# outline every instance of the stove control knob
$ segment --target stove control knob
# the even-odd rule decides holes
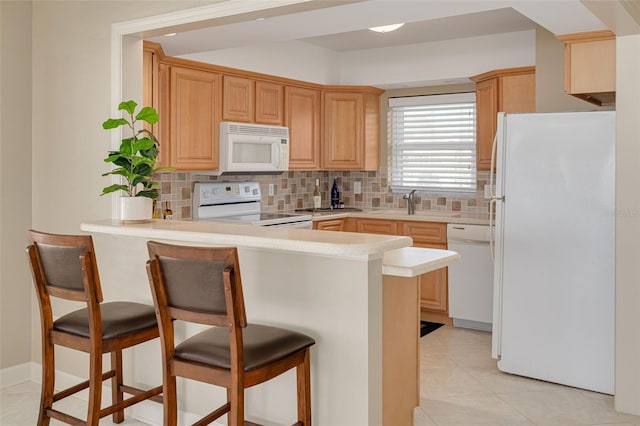
[[[206,199],[210,198],[211,196],[211,192],[209,191],[205,191],[203,194],[203,198]]]

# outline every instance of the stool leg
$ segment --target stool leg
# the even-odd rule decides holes
[[[123,383],[122,350],[118,350],[110,353],[111,361],[111,369],[115,372],[115,376],[111,380],[112,405],[123,402],[123,393],[121,389]],[[124,420],[124,409],[112,413],[112,417],[113,423],[122,423]]]
[[[55,382],[55,357],[54,346],[47,338],[43,343],[42,377],[41,396],[39,415],[37,426],[48,426],[50,423],[50,418],[45,411],[52,408]]]
[[[169,372],[169,366],[165,367],[163,383],[163,408],[164,426],[177,426],[177,407],[176,384],[176,377]]]
[[[102,374],[102,351],[98,348],[94,347],[90,354],[90,368],[89,377],[90,383],[89,388],[88,403],[87,426],[98,426],[99,422],[99,414],[101,407]]]
[[[228,426],[244,426],[244,385],[237,380],[232,380],[230,388],[227,388],[227,398],[230,404],[230,410],[227,415],[228,417]]]
[[[306,348],[305,353],[304,361],[296,367],[298,412],[298,422],[301,422],[305,426],[311,426],[311,409],[310,386],[310,350]]]

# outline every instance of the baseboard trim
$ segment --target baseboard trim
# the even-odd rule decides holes
[[[0,370],[0,388],[4,388],[26,382],[31,380],[32,362],[29,362],[6,368]]]

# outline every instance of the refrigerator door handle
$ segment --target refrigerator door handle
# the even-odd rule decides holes
[[[497,197],[495,193],[494,178],[494,174],[498,171],[494,171],[496,166],[497,138],[497,131],[493,139],[490,167],[490,183],[489,181],[490,189],[489,214],[489,229],[490,241],[489,239],[491,258],[495,264],[495,239],[494,234],[495,222],[494,224],[495,206],[496,202],[500,201],[504,202],[505,196]]]

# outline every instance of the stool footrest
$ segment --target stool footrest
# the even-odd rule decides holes
[[[54,409],[46,409],[46,416],[74,426],[86,426],[86,422],[80,419],[65,413],[59,411]]]
[[[55,402],[74,394],[78,392],[88,388],[90,385],[90,381],[88,380],[63,390],[53,395],[53,402]],[[109,379],[115,376],[116,373],[115,370],[111,370],[102,374],[102,381]]]
[[[143,391],[138,389],[132,388],[130,389],[134,389],[138,392],[136,395],[121,402],[105,408],[100,411],[99,417],[102,418],[117,411],[122,410],[134,404],[150,398],[154,396],[159,395],[162,391],[162,386],[158,386],[147,391]]]
[[[207,415],[191,426],[201,426],[208,425],[215,420],[220,417],[224,414],[230,411],[230,403],[228,402],[211,413]]]

